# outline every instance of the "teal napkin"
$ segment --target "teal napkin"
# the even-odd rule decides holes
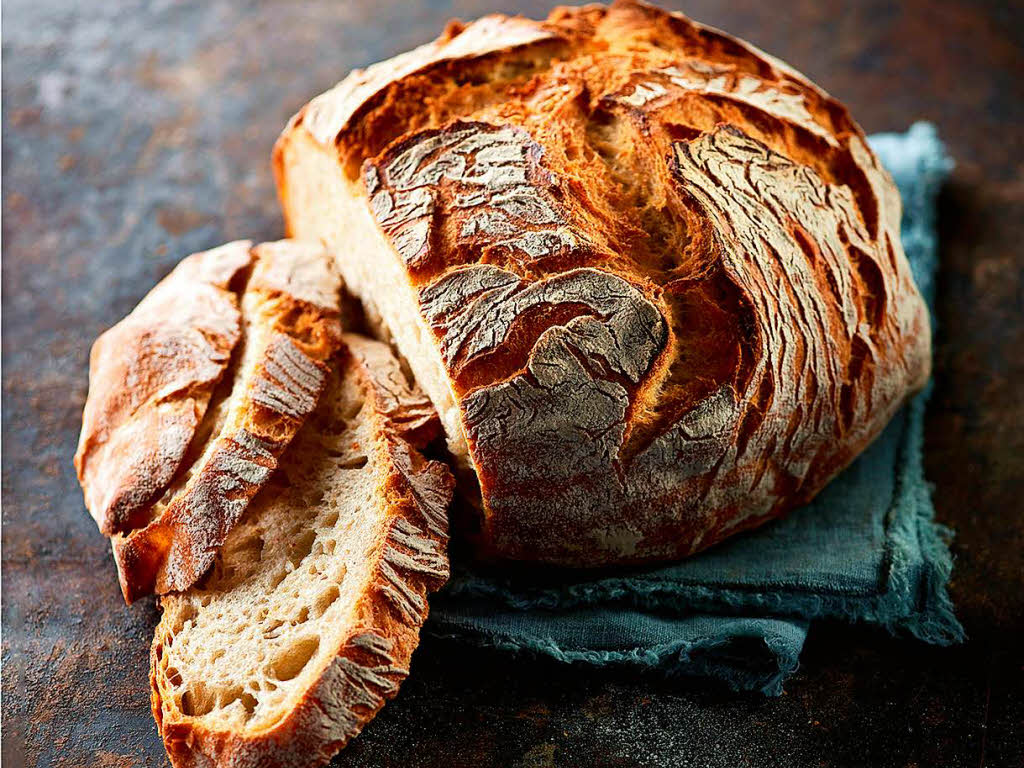
[[[796,669],[810,621],[818,616],[871,623],[936,644],[949,644],[964,639],[946,588],[952,565],[947,543],[950,532],[934,522],[934,511],[922,466],[923,417],[930,386],[898,414],[875,443],[808,506],[775,523],[733,539],[682,562],[637,569],[581,573],[522,568],[512,571],[474,569],[457,563],[450,584],[433,599],[429,632],[508,650],[545,654],[563,661],[598,665],[621,664],[720,679],[734,689],[754,689],[777,696],[786,677]],[[931,124],[917,123],[907,133],[874,135],[870,142],[898,184],[903,200],[902,240],[917,282],[931,306],[936,268],[935,199],[952,163]]]

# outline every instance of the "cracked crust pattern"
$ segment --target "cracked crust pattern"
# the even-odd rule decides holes
[[[410,269],[425,267],[429,256],[437,253],[445,221],[458,221],[458,226],[449,234],[445,247],[486,259],[501,250],[516,259],[529,261],[558,256],[579,244],[554,198],[555,177],[540,165],[542,150],[526,133],[511,126],[497,127],[484,124],[457,124],[443,131],[419,134],[406,145],[392,151],[387,165],[366,165],[364,177],[374,216]]]
[[[395,338],[403,354],[449,388],[427,387],[438,406],[455,403],[459,435],[445,417],[452,449],[478,479],[481,554],[581,566],[654,560],[687,555],[808,501],[876,436],[907,396],[925,383],[931,366],[928,317],[899,243],[899,195],[843,106],[786,65],[741,41],[680,16],[627,0],[612,5],[557,9],[534,30],[558,40],[556,54],[542,55],[531,45],[488,46],[485,64],[453,47],[474,25],[449,31],[429,47],[430,56],[408,53],[391,72],[387,87],[366,100],[344,83],[332,92],[335,114],[363,115],[361,126],[336,118],[325,131],[321,106],[293,118],[274,151],[280,193],[291,232],[325,240],[354,289],[392,329],[412,326],[351,261],[398,259],[417,318],[430,336],[404,331]],[[330,177],[339,207],[365,206],[371,221],[364,238],[381,246],[348,253],[305,189],[319,189]]]
[[[162,597],[164,613],[153,642],[151,675],[153,712],[174,767],[321,766],[362,729],[404,681],[428,611],[427,594],[441,587],[449,575],[447,510],[454,484],[446,465],[423,458],[418,449],[439,434],[438,418],[426,398],[406,381],[398,362],[385,345],[351,334],[344,336],[345,349],[332,360],[326,393],[279,464],[280,484],[268,486],[253,501],[243,521],[230,534],[209,577],[187,591]]]
[[[165,400],[156,407],[189,408],[192,418],[178,428],[141,433],[132,423],[116,426],[125,436],[110,442],[119,452],[107,448],[92,472],[117,477],[138,464],[137,456],[149,457],[148,474],[133,473],[134,486],[124,485],[120,497],[137,500],[130,519],[111,532],[113,550],[124,597],[128,603],[143,595],[185,589],[205,574],[226,536],[254,496],[269,479],[281,455],[316,404],[325,384],[326,362],[340,344],[339,307],[340,281],[320,247],[284,241],[252,247],[247,241],[189,258],[124,321],[97,342],[82,443],[91,413],[109,402],[146,393],[145,389],[126,387],[122,372],[103,351],[116,339],[133,342],[120,353],[134,356],[133,380],[149,381]],[[169,331],[183,338],[218,339],[208,328],[218,316],[180,310],[210,291],[200,278],[208,273],[221,277],[217,296],[235,324],[231,345],[218,349],[217,369],[199,353],[203,345],[173,345],[174,359],[161,365]],[[204,369],[211,372],[182,399],[181,373]],[[95,516],[110,506],[95,502],[90,476],[82,475],[87,501]],[[148,424],[153,406],[148,402],[140,411]],[[165,449],[170,437],[175,441],[173,456]],[[201,391],[201,409],[196,404],[195,389]],[[190,266],[200,260],[203,270]]]
[[[83,425],[75,462],[87,506],[103,533],[108,535],[137,526],[140,516],[176,473],[241,334],[241,319],[236,295],[228,288],[237,275],[251,265],[250,242],[240,241],[188,257],[149,294],[129,316],[101,336],[94,344],[90,358],[90,395],[83,414]]]

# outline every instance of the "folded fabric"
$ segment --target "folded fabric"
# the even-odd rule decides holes
[[[922,466],[923,419],[927,388],[896,416],[876,442],[809,505],[783,519],[681,562],[636,569],[584,573],[535,569],[487,570],[457,564],[449,586],[433,600],[429,632],[505,649],[542,653],[563,661],[601,665],[619,663],[720,679],[735,689],[756,689],[768,694],[780,694],[784,679],[795,670],[811,619],[824,616],[872,623],[937,644],[949,644],[964,638],[946,589],[951,569],[947,530],[937,524]],[[918,284],[931,306],[936,266],[935,198],[952,165],[932,125],[918,122],[907,133],[874,135],[870,142],[899,185],[903,201],[902,240]]]

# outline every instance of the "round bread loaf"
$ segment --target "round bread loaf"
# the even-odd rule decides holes
[[[484,555],[583,567],[682,557],[804,504],[874,439],[908,395],[925,384],[930,366],[930,323],[899,241],[899,194],[844,107],[791,68],[744,42],[674,14],[628,0],[606,7],[558,8],[543,22],[499,16],[449,26],[437,41],[350,76],[305,107],[289,124],[275,148],[275,169],[290,234],[325,242],[368,315],[397,346],[442,415],[451,450],[462,467],[460,485],[480,512],[474,537]]]

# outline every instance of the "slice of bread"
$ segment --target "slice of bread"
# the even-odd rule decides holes
[[[88,508],[102,532],[108,536],[145,525],[153,499],[162,493],[180,466],[241,335],[241,320],[237,297],[231,286],[252,266],[251,241],[238,241],[187,257],[143,299],[129,315],[98,338],[91,349],[89,395],[84,409],[82,429],[74,462]]]
[[[162,597],[163,616],[156,632],[151,657],[152,704],[156,720],[173,766],[310,766],[325,763],[371,719],[404,678],[427,611],[426,593],[439,587],[448,576],[446,511],[454,483],[445,464],[424,459],[417,449],[439,433],[439,422],[428,400],[408,381],[386,345],[346,334],[345,350],[334,359],[321,402],[281,459],[278,469],[228,536],[208,576],[190,590]]]
[[[207,571],[227,534],[276,467],[277,460],[315,406],[326,381],[326,363],[340,345],[339,278],[319,245],[283,241],[254,246],[244,241],[188,258],[123,321],[101,337],[94,346],[82,440],[77,461],[87,501],[102,530],[110,535],[124,598],[130,602],[142,595],[188,588]]]

